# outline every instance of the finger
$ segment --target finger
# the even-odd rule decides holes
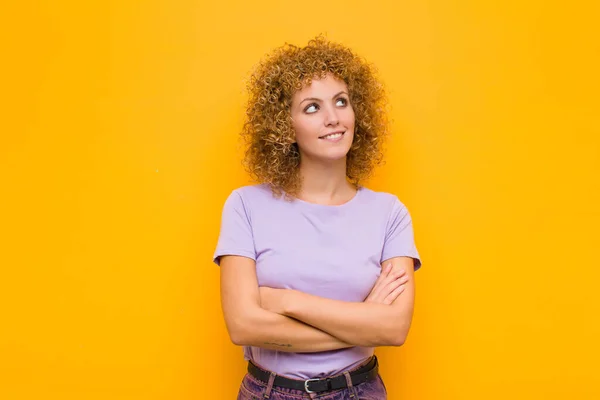
[[[400,277],[402,278],[395,279],[395,280],[388,283],[381,289],[381,298],[385,299],[388,296],[396,289],[401,285],[406,283],[409,279],[406,277]]]
[[[406,284],[407,280],[398,279],[390,283],[384,287],[379,289],[379,291],[371,293],[368,297],[366,301],[375,303],[384,304],[391,304],[399,294],[394,294],[399,288],[401,289],[400,294],[404,289],[400,288]]]
[[[399,295],[405,290],[406,286],[406,284],[404,283],[390,293],[384,300],[384,304],[388,305],[394,302]]]
[[[378,281],[382,281],[386,279],[388,277],[391,270],[391,264],[387,264],[382,268],[379,276],[378,277]]]
[[[369,297],[373,296],[379,289],[383,280],[381,276],[379,276],[375,282],[369,294]]]
[[[404,268],[400,268],[396,269],[392,269],[392,270],[388,275],[389,278],[396,278],[401,276],[405,274],[406,272]]]
[[[408,274],[407,276],[405,273],[403,273],[401,274],[394,279],[396,280],[400,280],[405,281],[409,280]]]
[[[403,276],[396,278],[386,283],[385,287],[388,293],[392,291],[395,288],[402,284],[406,283],[409,279],[407,276]],[[391,288],[389,289],[386,288]]]
[[[392,269],[392,264],[390,261],[386,266],[386,276],[388,276],[390,272],[391,272],[393,268]]]
[[[369,294],[368,299],[373,302],[381,303],[384,298],[396,287],[396,282],[400,281],[397,279],[390,280],[388,277],[383,279],[379,279],[374,286]],[[390,287],[391,284],[394,287]]]
[[[372,292],[373,292],[385,281],[389,274],[392,268],[391,267],[391,263],[386,264],[381,270],[380,274],[377,279],[371,291]]]
[[[389,290],[385,291],[383,297],[384,301],[388,300],[391,298],[390,302],[395,300],[395,295],[397,298],[398,294],[397,291],[400,290],[400,294],[403,291],[406,286],[407,280],[405,279],[399,279],[392,285],[390,285]]]
[[[368,297],[371,301],[376,297],[380,298],[384,298],[386,296],[377,296],[377,292],[382,290],[383,287],[396,280],[400,277],[405,274],[406,271],[403,268],[396,270],[393,269],[393,265],[390,261],[382,267],[380,274],[372,288]]]
[[[390,284],[389,283],[402,278],[406,274],[405,270],[401,269],[392,272],[388,275],[382,283],[384,285]]]
[[[401,269],[398,269],[394,271],[394,275],[398,277],[402,276],[406,274],[406,270],[403,268],[399,268]]]

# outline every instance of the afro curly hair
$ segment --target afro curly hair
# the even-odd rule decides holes
[[[292,95],[315,79],[324,78],[328,73],[345,82],[348,88],[351,105],[355,114],[355,129],[354,138],[346,160],[346,177],[358,189],[360,181],[368,177],[376,165],[380,164],[383,158],[383,138],[388,135],[387,98],[383,85],[376,77],[375,68],[341,44],[333,43],[320,35],[308,42],[307,46],[299,47],[286,43],[273,51],[257,64],[247,83],[248,101],[246,108],[246,117],[241,134],[245,144],[244,168],[257,181],[269,184],[275,196],[284,195],[289,200],[298,195],[301,185],[301,178],[299,173],[300,155],[295,139],[290,110]]]

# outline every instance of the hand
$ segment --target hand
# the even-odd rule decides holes
[[[259,287],[260,301],[261,308],[279,314],[284,315],[284,302],[289,291],[288,289],[278,289],[267,287]]]
[[[376,303],[389,305],[405,290],[405,285],[408,281],[408,278],[404,269],[393,270],[391,263],[387,263],[382,270],[370,293],[367,297],[364,302]]]

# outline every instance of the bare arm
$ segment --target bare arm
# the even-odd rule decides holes
[[[255,261],[249,258],[238,256],[223,256],[220,261],[221,273],[221,304],[227,328],[232,342],[237,345],[245,345],[289,352],[317,352],[345,348],[353,346],[319,329],[286,316],[263,309],[260,304],[260,296],[256,273]]]
[[[409,331],[413,315],[415,290],[414,279],[414,268],[413,259],[408,257],[396,257],[386,261],[381,265],[391,262],[393,266],[391,274],[400,274],[403,269],[408,279],[401,294],[390,305],[367,302],[347,302],[320,297],[293,290],[284,290],[265,288],[261,288],[261,294],[269,304],[269,309],[299,320],[324,331],[346,342],[361,346],[399,346],[404,344]]]

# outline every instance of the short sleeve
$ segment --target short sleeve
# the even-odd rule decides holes
[[[395,195],[394,202],[388,223],[382,255],[381,261],[400,256],[406,256],[414,259],[414,270],[417,271],[421,266],[421,260],[415,244],[413,228],[411,216],[407,208],[399,200]]]
[[[240,194],[235,189],[225,201],[222,212],[220,232],[216,249],[213,256],[213,262],[220,266],[220,257],[224,255],[237,255],[247,257],[256,260],[256,253],[254,243],[250,217],[246,206]]]

